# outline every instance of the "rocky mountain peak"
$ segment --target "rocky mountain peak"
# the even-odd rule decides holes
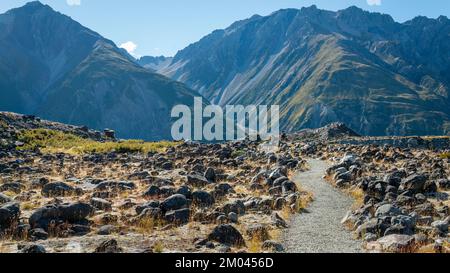
[[[307,15],[312,15],[318,12],[319,10],[316,5],[312,5],[308,7],[302,7],[300,10],[301,13]]]
[[[38,12],[55,12],[56,14],[56,11],[52,9],[49,5],[44,4],[39,1],[33,1],[25,4],[24,6],[17,8],[9,10],[7,13],[12,14],[32,14]]]
[[[220,105],[235,104],[281,104],[281,128],[289,132],[304,128],[317,128],[336,121],[343,122],[363,135],[441,134],[450,131],[450,114],[448,105],[449,45],[447,18],[431,19],[416,18],[415,22],[425,20],[423,24],[411,22],[398,23],[389,15],[365,11],[354,6],[336,12],[319,9],[315,6],[299,9],[283,9],[266,16],[239,21],[223,31],[216,31],[178,53],[171,64],[158,72],[185,83],[211,101]]]
[[[32,1],[27,3],[21,8],[26,9],[37,9],[45,7],[52,9],[47,5],[42,4],[40,1]]]

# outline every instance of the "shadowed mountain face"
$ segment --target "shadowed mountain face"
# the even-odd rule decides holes
[[[138,64],[148,69],[155,71],[157,71],[167,67],[171,62],[173,59],[172,57],[158,56],[159,57],[147,56],[143,56],[137,60]]]
[[[395,22],[390,16],[367,12],[355,7],[336,12],[324,11],[313,6],[308,8],[281,10],[265,17],[257,16],[235,23],[225,30],[217,30],[181,51],[175,56],[170,65],[159,68],[158,72],[185,83],[215,104],[279,104],[281,108],[281,124],[284,130],[293,131],[304,128],[315,128],[337,121],[346,123],[360,134],[373,135],[450,134],[450,20],[445,17],[434,19],[419,17],[402,24]]]
[[[189,105],[193,103],[193,97],[196,93],[181,84],[141,67],[119,49],[113,43],[69,18],[38,2],[32,2],[24,6],[0,15],[0,110],[31,114],[35,114],[47,119],[78,125],[86,125],[92,128],[101,129],[106,127],[115,129],[120,138],[138,138],[154,140],[164,138],[170,138],[170,110],[173,105],[181,103]]]

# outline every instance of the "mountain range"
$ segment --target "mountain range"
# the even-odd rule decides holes
[[[418,17],[403,23],[396,22],[388,15],[367,12],[354,6],[337,12],[321,10],[314,6],[308,8],[279,10],[267,16],[256,16],[236,22],[226,29],[215,31],[168,58],[146,56],[136,60],[109,40],[48,6],[36,1],[0,15],[0,110],[39,115],[46,119],[78,125],[86,125],[94,129],[115,128],[119,137],[153,140],[170,138],[170,109],[177,104],[192,105],[194,96],[203,96],[206,101],[223,106],[230,104],[280,105],[282,130],[291,132],[306,128],[318,128],[333,122],[343,122],[361,135],[450,135],[450,20],[443,16],[436,19]]]
[[[389,15],[367,12],[354,6],[336,12],[321,10],[314,6],[306,8],[280,10],[268,16],[255,16],[235,23],[223,30],[217,30],[177,53],[175,57],[158,68],[158,72],[186,84],[212,102],[223,106],[229,104],[279,104],[281,108],[281,126],[286,131],[294,131],[304,128],[317,128],[337,121],[345,123],[360,134],[369,135],[441,135],[450,133],[450,20],[443,16],[436,19],[418,17],[404,23],[395,22]]]
[[[0,15],[0,110],[39,115],[44,118],[70,124],[83,125],[98,129],[107,128],[115,128],[119,137],[157,140],[170,138],[170,109],[177,104],[191,105],[196,92],[188,88],[183,84],[148,70],[137,64],[135,60],[112,42],[66,16],[55,11],[50,7],[35,1]]]

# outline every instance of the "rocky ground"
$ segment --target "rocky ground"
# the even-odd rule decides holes
[[[448,230],[450,219],[449,215],[450,171],[449,147],[450,141],[448,137],[430,138],[414,138],[382,138],[390,144],[382,145],[383,141],[379,139],[360,138],[349,141],[334,141],[330,143],[322,143],[312,142],[304,146],[305,153],[334,164],[326,170],[326,179],[335,186],[353,197],[355,201],[353,209],[349,211],[342,221],[343,225],[354,231],[355,238],[362,239],[366,250],[377,252],[443,252],[448,253],[450,249]]]
[[[302,181],[292,182],[294,175],[308,169],[307,158],[319,158],[333,164],[324,174],[329,182],[355,199],[354,207],[342,221],[342,225],[354,231],[355,235],[365,242],[364,247],[371,251],[413,252],[448,252],[449,200],[449,159],[441,156],[449,147],[431,148],[416,139],[406,141],[407,147],[397,147],[390,145],[371,145],[360,138],[341,124],[334,124],[318,130],[306,130],[294,135],[283,136],[278,152],[265,152],[260,143],[247,141],[212,144],[183,143],[159,152],[117,152],[78,154],[54,153],[48,154],[36,149],[29,151],[19,149],[23,144],[16,138],[22,129],[47,128],[101,141],[111,141],[115,136],[109,129],[102,133],[84,128],[46,122],[33,117],[2,113],[0,117],[0,252],[281,252],[285,251],[281,239],[296,222],[289,219],[292,215],[303,211],[311,200],[311,193],[302,188]],[[341,142],[346,138],[352,138],[352,143]]]
[[[21,151],[16,149],[22,145],[15,138],[22,129],[41,127],[61,130],[35,118],[15,115],[13,120],[3,120],[1,137],[4,143],[0,155],[0,227],[2,234],[0,252],[231,252],[283,251],[283,247],[278,241],[290,215],[299,211],[309,198],[308,193],[301,191],[288,177],[305,168],[305,163],[298,154],[288,149],[287,145],[277,153],[266,153],[260,149],[260,143],[247,141],[222,144],[206,144],[184,143],[160,153],[115,153],[73,155],[69,154],[46,154],[39,151]],[[89,130],[69,127],[70,133],[89,132]],[[95,139],[109,138],[95,133]]]

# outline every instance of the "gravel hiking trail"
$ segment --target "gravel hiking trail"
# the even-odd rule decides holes
[[[301,213],[294,216],[291,220],[290,227],[284,235],[283,240],[286,252],[291,253],[353,253],[362,252],[361,241],[355,240],[350,231],[347,231],[341,223],[348,210],[350,210],[353,203],[352,198],[346,195],[331,185],[323,179],[325,173],[328,166],[326,162],[312,159],[308,161],[311,170],[296,175],[294,181],[299,184],[305,190],[312,192],[314,196],[314,200],[306,210]]]

